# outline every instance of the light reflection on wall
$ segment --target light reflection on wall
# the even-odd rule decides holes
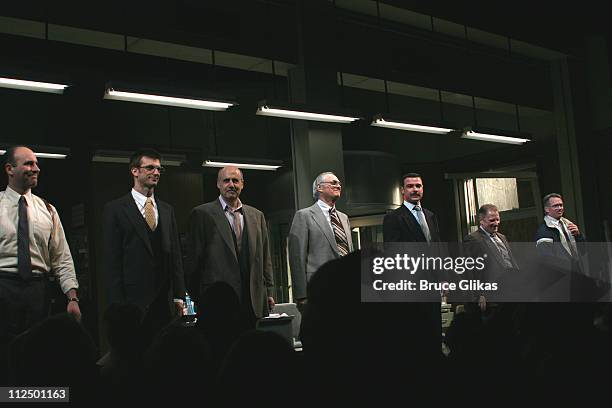
[[[476,187],[478,202],[478,206],[485,204],[493,204],[497,206],[500,212],[519,208],[518,193],[516,179],[514,178],[478,178],[476,181]]]

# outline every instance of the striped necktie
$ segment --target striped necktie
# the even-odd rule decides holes
[[[343,227],[336,212],[335,207],[332,207],[329,211],[330,217],[337,246],[338,253],[342,256],[349,254],[349,249],[347,236]]]

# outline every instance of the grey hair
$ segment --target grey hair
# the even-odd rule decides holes
[[[323,181],[323,177],[326,175],[331,174],[336,175],[332,172],[323,172],[318,175],[314,181],[312,186],[313,192],[313,197],[315,201],[319,199],[319,193],[317,189],[318,185],[322,183]]]
[[[558,198],[562,199],[562,197],[560,194],[556,193],[550,193],[543,197],[543,203],[544,207],[549,207],[549,205],[550,199],[554,198]]]

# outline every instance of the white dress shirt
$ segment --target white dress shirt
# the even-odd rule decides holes
[[[421,224],[421,220],[420,222],[418,211],[413,208],[417,205],[415,204],[413,204],[407,201],[404,201],[403,203],[413,215],[419,224]],[[423,207],[421,205],[421,211],[425,211],[424,210]],[[423,213],[423,215],[425,215],[424,212]],[[427,222],[426,219],[425,222]],[[420,202],[419,205],[420,207]]]
[[[63,293],[67,293],[71,289],[79,289],[73,261],[60,219],[55,208],[51,205],[51,213],[44,200],[28,191],[24,196],[27,204],[32,271],[35,275],[52,272],[57,278]],[[0,192],[0,272],[18,273],[17,249],[18,207],[21,195],[8,187],[5,191]]]
[[[323,213],[333,233],[333,227],[330,214],[330,209],[335,208],[335,205],[334,207],[330,206],[326,203],[323,201],[319,199],[317,202]]]
[[[130,191],[135,202],[144,219],[145,217],[145,206],[147,198],[148,197],[133,189]],[[157,206],[155,201],[154,194],[152,194],[151,199],[155,215],[155,227],[158,227],[159,218]]]

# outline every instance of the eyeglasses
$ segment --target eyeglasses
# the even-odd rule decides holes
[[[336,180],[329,182],[322,182],[318,184],[330,184],[331,186],[335,186],[342,187],[342,183],[340,181]]]
[[[148,172],[153,172],[156,170],[158,170],[160,174],[164,173],[165,172],[165,168],[161,166],[148,165],[146,166],[139,166],[139,168],[144,169]]]

